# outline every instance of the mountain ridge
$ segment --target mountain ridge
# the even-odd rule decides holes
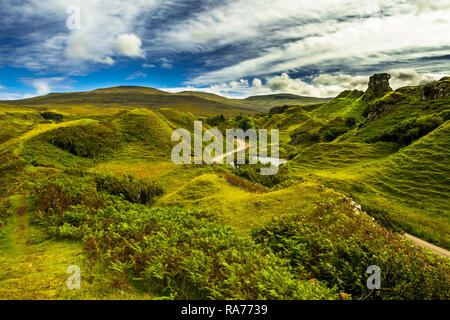
[[[191,112],[200,116],[209,116],[221,111],[227,115],[232,115],[242,113],[247,113],[264,112],[275,106],[280,106],[284,104],[306,105],[325,102],[329,100],[325,98],[307,97],[299,96],[291,94],[278,94],[262,96],[253,96],[243,99],[237,99],[227,98],[216,94],[210,93],[191,91],[184,91],[176,93],[167,92],[162,90],[143,86],[114,86],[116,87],[100,88],[88,91],[59,93],[52,93],[42,96],[16,100],[5,100],[0,102],[7,105],[33,107],[38,105],[43,106],[49,106],[56,108],[63,106],[77,105],[84,106],[115,107],[121,107],[128,106],[133,108],[140,107],[144,107],[154,109],[158,109],[166,107],[174,108],[180,111],[186,111]]]

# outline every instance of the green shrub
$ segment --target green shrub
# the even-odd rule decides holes
[[[380,141],[391,142],[397,142],[404,146],[408,145],[429,133],[444,123],[449,118],[450,110],[445,110],[440,113],[426,116],[407,119],[390,129],[388,129],[374,136],[367,139],[366,142],[372,143]]]
[[[255,244],[250,237],[240,235],[228,227],[222,225],[210,213],[163,208],[151,209],[145,206],[124,201],[116,197],[111,197],[104,207],[93,213],[84,205],[73,206],[60,215],[55,215],[39,220],[46,228],[50,235],[62,238],[83,239],[85,249],[91,259],[100,259],[107,267],[112,278],[126,282],[131,281],[140,289],[178,299],[330,299],[337,298],[335,291],[327,288],[317,281],[303,280],[293,275],[288,263],[260,245]],[[125,283],[115,283],[119,286]]]
[[[88,126],[70,126],[56,129],[43,135],[43,139],[57,147],[63,150],[71,153],[77,156],[91,158],[98,158],[110,154],[120,146],[120,141],[115,131],[104,125],[92,125]]]
[[[163,195],[164,191],[160,185],[154,181],[140,179],[136,179],[131,175],[124,175],[119,177],[103,175],[97,175],[95,179],[98,190],[104,191],[112,195],[120,196],[121,195],[128,201],[134,203],[149,204],[153,204],[154,198]]]
[[[346,207],[344,203],[338,204],[326,203],[318,206],[316,212],[310,216],[293,215],[276,218],[264,226],[253,230],[252,235],[256,242],[268,245],[279,257],[289,259],[293,268],[303,277],[313,277],[328,283],[329,287],[336,286],[344,292],[350,294],[356,299],[450,299],[448,287],[450,279],[450,265],[447,259],[425,253],[415,248],[400,237],[375,224],[371,219],[362,213],[356,214],[351,210],[341,211],[336,212],[336,208]],[[369,291],[366,286],[367,275],[366,270],[371,265],[376,265],[381,268],[382,276],[382,290]]]
[[[334,140],[338,137],[347,132],[349,130],[346,128],[332,128],[328,130],[327,130],[324,135],[324,140],[328,142],[330,142]]]
[[[312,299],[335,297],[333,291],[314,283],[295,279],[284,261],[252,242],[250,238],[238,235],[230,228],[223,226],[212,216],[206,213],[185,211],[177,209],[149,209],[140,205],[133,205],[116,202],[111,202],[95,216],[89,216],[91,226],[102,225],[101,231],[92,230],[86,238],[85,248],[92,254],[101,258],[109,268],[119,274],[128,274],[140,281],[143,288],[180,299]],[[65,227],[69,232],[71,228]]]
[[[222,123],[226,121],[226,120],[223,114],[221,114],[214,117],[208,118],[206,119],[206,123],[210,125],[211,126],[217,126]]]
[[[44,178],[37,181],[36,182],[34,193],[36,204],[36,210],[44,217],[48,217],[54,215],[61,215],[72,206],[79,205],[84,205],[92,211],[103,206],[104,198],[101,194],[97,193],[97,190],[94,184],[86,178],[82,178],[65,175],[56,176],[54,175],[51,180]]]
[[[278,173],[274,175],[261,175],[260,169],[266,165],[258,164],[256,165],[241,165],[235,169],[234,169],[233,173],[238,176],[248,180],[254,183],[256,183],[266,187],[270,188],[274,187],[282,182],[287,178]]]
[[[347,119],[346,117],[345,123],[347,127],[353,127],[356,123],[356,118],[354,117],[348,117]]]

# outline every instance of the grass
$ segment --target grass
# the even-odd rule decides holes
[[[330,189],[325,189],[320,183],[311,181],[280,190],[262,194],[257,194],[246,191],[239,187],[229,183],[225,178],[213,173],[199,176],[180,188],[164,196],[157,202],[156,206],[179,206],[183,208],[209,210],[217,213],[222,222],[240,231],[248,233],[253,227],[262,225],[273,217],[295,213],[302,213],[307,214],[312,211],[315,202],[323,198],[340,197]]]
[[[398,141],[367,143],[388,129],[403,121],[438,113],[448,108],[448,99],[420,100],[421,87],[403,88],[387,95],[369,105],[363,102],[359,92],[346,91],[333,100],[316,105],[289,106],[275,109],[270,114],[246,115],[230,118],[236,111],[236,101],[206,94],[182,93],[166,99],[167,107],[144,105],[143,98],[162,99],[164,94],[157,90],[127,87],[64,95],[52,95],[29,101],[29,107],[14,107],[0,104],[0,129],[0,180],[0,204],[9,203],[8,215],[0,212],[0,298],[35,299],[131,299],[174,298],[173,291],[189,297],[202,296],[210,284],[209,279],[219,279],[217,283],[223,292],[210,291],[211,296],[233,295],[215,274],[198,277],[197,257],[204,256],[213,261],[208,250],[218,249],[206,239],[214,238],[233,252],[234,236],[246,238],[239,246],[255,241],[281,259],[289,259],[297,277],[340,288],[343,298],[350,293],[366,298],[359,271],[365,276],[362,263],[376,261],[405,272],[395,274],[404,293],[392,282],[390,292],[394,298],[428,297],[422,287],[427,283],[435,289],[430,295],[441,294],[440,282],[448,273],[448,267],[437,258],[410,247],[405,240],[383,227],[402,230],[449,249],[449,163],[450,125],[449,120],[402,145]],[[172,130],[180,127],[192,130],[193,121],[200,115],[217,115],[215,105],[227,116],[219,124],[219,128],[234,127],[244,122],[256,128],[280,128],[280,156],[291,160],[280,168],[279,176],[266,180],[253,176],[259,167],[242,167],[237,170],[225,165],[174,165],[170,159]],[[180,282],[181,288],[169,287],[178,269],[161,269],[155,261],[165,261],[173,267],[177,264],[167,254],[155,255],[130,244],[143,245],[150,237],[162,245],[152,248],[178,252],[176,242],[194,231],[184,227],[205,216],[215,218],[194,230],[205,237],[189,242],[196,254],[186,257],[185,279],[204,279],[204,288],[197,291]],[[166,192],[155,196],[157,210],[148,209],[154,199],[141,206],[129,204],[120,194],[127,193],[132,202],[139,198],[142,191],[130,182],[126,191],[118,187],[126,175],[153,180]],[[82,291],[67,291],[64,286],[68,264],[79,264],[83,271]],[[132,279],[138,274],[152,283],[155,269],[165,275],[166,290],[146,291]],[[161,238],[151,232],[154,221],[162,221],[157,232],[177,233],[180,237]],[[98,174],[110,176],[111,188],[102,188],[93,182]],[[49,111],[64,115],[61,122],[44,120],[38,113]],[[210,110],[212,114],[204,114],[193,104],[177,105],[186,101],[210,100],[202,108]],[[37,220],[32,195],[43,200],[36,202],[49,219]],[[118,254],[115,260],[97,248],[99,244]],[[148,265],[130,268],[126,266],[142,263],[141,258],[151,264],[150,271],[140,274]],[[328,265],[339,268],[339,281],[329,275]],[[357,201],[368,213],[355,210],[348,197]],[[61,188],[48,193],[47,184],[57,183]],[[136,95],[136,104],[123,106],[132,95]],[[269,106],[286,98],[270,97]],[[432,280],[428,274],[430,269],[438,276]],[[106,205],[106,196],[117,200]],[[114,247],[109,240],[121,238]],[[311,286],[303,286],[304,297]],[[293,272],[283,269],[289,279]],[[78,241],[69,240],[76,233]],[[87,234],[91,240],[80,240]],[[369,213],[379,222],[374,224]],[[218,270],[211,264],[211,273]],[[309,261],[306,266],[297,261]],[[117,221],[109,227],[110,219]],[[281,244],[286,250],[278,251]]]
[[[30,213],[33,209],[33,200],[17,195],[9,199],[13,204],[14,213],[9,219],[6,229],[5,236],[0,242],[0,300],[10,299],[17,300],[39,299],[37,300],[62,299],[150,299],[155,297],[137,291],[129,287],[118,289],[111,287],[111,280],[105,277],[105,268],[88,260],[83,251],[82,245],[78,242],[49,239],[40,227],[32,223]],[[69,290],[65,284],[70,274],[65,273],[70,265],[79,265],[81,272],[81,288],[77,290]]]

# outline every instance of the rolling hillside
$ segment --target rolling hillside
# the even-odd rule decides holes
[[[327,103],[315,106],[289,108],[261,118],[264,127],[279,127],[281,131],[281,151],[284,156],[292,160],[281,169],[286,176],[315,177],[327,185],[357,199],[368,208],[378,208],[382,215],[404,230],[417,236],[450,249],[450,218],[448,208],[449,199],[450,135],[448,131],[450,110],[450,78],[444,78],[439,81],[422,86],[401,88],[395,91],[389,90],[388,82],[384,88],[369,88],[366,93],[358,91],[346,91]],[[373,95],[371,90],[376,91],[377,95]]]
[[[78,108],[82,110],[96,108],[112,109],[135,108],[148,108],[152,109],[171,108],[181,111],[190,112],[199,116],[210,116],[219,113],[226,115],[235,115],[241,113],[265,112],[274,107],[286,104],[293,105],[318,103],[327,101],[327,99],[314,98],[291,95],[277,95],[257,97],[252,97],[245,99],[230,99],[213,94],[197,92],[191,92],[171,93],[147,87],[125,86],[118,87],[99,89],[87,92],[63,93],[53,93],[43,96],[20,100],[8,101],[2,101],[3,104],[16,106],[37,108],[38,110],[53,109],[61,112]]]
[[[223,108],[205,121],[204,128],[280,128],[281,157],[289,160],[274,176],[261,176],[259,170],[262,164],[235,167],[228,165],[175,165],[169,157],[174,143],[170,139],[173,130],[182,127],[192,132],[199,113],[178,110],[177,104],[159,108],[124,106],[123,98],[143,102],[152,97],[162,99],[166,94],[150,88],[110,88],[88,93],[60,94],[32,99],[28,106],[16,101],[0,107],[0,297],[103,299],[429,299],[449,299],[449,260],[414,244],[401,234],[406,232],[444,248],[449,248],[450,217],[448,208],[449,190],[449,125],[450,79],[446,78],[434,83],[391,91],[388,86],[370,87],[367,92],[347,91],[328,102],[310,105],[283,105],[287,100],[296,101],[296,97],[289,96],[248,98],[249,102],[266,99],[284,101],[266,113],[232,113],[222,117]],[[75,293],[64,290],[65,264],[78,263],[86,276],[81,290]],[[366,289],[367,266],[376,264],[385,272],[382,289],[376,292]],[[202,99],[218,105],[225,103],[225,98],[213,95],[187,92],[168,96],[183,99]],[[384,75],[376,75],[377,83],[383,84]]]

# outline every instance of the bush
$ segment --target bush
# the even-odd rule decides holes
[[[344,128],[332,128],[325,132],[324,136],[324,140],[328,142],[335,140],[335,139],[348,131],[348,129]]]
[[[260,170],[263,167],[268,165],[257,164],[259,165],[241,165],[235,169],[233,173],[238,176],[248,180],[254,183],[256,183],[266,187],[270,188],[274,187],[282,182],[287,178],[278,173],[274,175],[261,175]]]
[[[208,118],[206,119],[206,123],[212,126],[217,126],[222,123],[226,121],[226,120],[223,114],[221,114],[219,115],[214,117]]]
[[[43,139],[61,149],[77,156],[91,158],[98,158],[111,153],[121,145],[120,141],[116,133],[109,127],[102,125],[91,125],[89,126],[72,126],[56,129],[43,135]]]
[[[154,198],[163,195],[164,191],[160,185],[153,181],[139,179],[135,179],[133,175],[125,175],[118,177],[114,176],[98,175],[95,180],[98,190],[104,191],[112,195],[120,196],[121,195],[128,201],[133,203],[148,204],[154,204]]]
[[[238,235],[230,228],[222,226],[214,217],[206,213],[173,209],[150,209],[137,205],[127,205],[116,202],[112,202],[96,216],[91,217],[92,225],[104,224],[101,232],[92,231],[86,238],[85,248],[95,256],[100,256],[109,268],[119,274],[127,274],[141,282],[141,287],[180,299],[295,299],[334,298],[333,291],[308,281],[300,281],[294,278],[285,262],[260,246],[253,243],[250,238]]]
[[[84,205],[74,206],[62,214],[40,221],[53,236],[84,240],[84,248],[91,259],[101,259],[108,269],[117,287],[131,281],[141,289],[178,299],[335,299],[336,293],[316,282],[301,280],[293,275],[287,262],[255,243],[247,236],[238,235],[230,228],[222,225],[209,213],[166,208],[150,209],[145,206],[131,203],[112,197],[104,207],[92,215]]]
[[[44,178],[37,181],[34,192],[36,204],[36,209],[42,217],[48,217],[54,215],[61,215],[72,206],[79,205],[83,205],[90,209],[91,212],[103,206],[105,197],[98,193],[94,184],[86,178],[74,177],[66,175],[55,176],[52,180]]]
[[[450,110],[445,110],[440,113],[421,117],[411,118],[403,121],[399,124],[376,135],[367,139],[366,142],[373,143],[380,141],[391,142],[396,142],[404,146],[408,145],[424,136],[440,126],[449,119]]]
[[[347,119],[346,117],[345,123],[347,127],[353,127],[356,123],[356,118],[354,117],[348,117]]]
[[[54,113],[56,112],[52,112],[46,111],[48,112],[44,112],[40,113],[43,119],[47,120],[51,120],[62,121],[64,116],[62,114]]]
[[[254,193],[265,193],[269,191],[269,190],[262,186],[258,184],[252,183],[252,182],[238,176],[232,174],[226,173],[220,175],[226,179],[226,181],[232,185],[234,185],[246,190],[246,191]]]
[[[448,284],[450,280],[450,265],[448,260],[418,250],[398,236],[377,225],[363,213],[355,214],[352,210],[340,211],[348,204],[327,203],[319,205],[313,215],[309,216],[294,215],[281,217],[273,220],[264,226],[253,230],[252,234],[255,242],[268,245],[279,257],[289,259],[293,268],[303,277],[312,277],[327,282],[329,287],[336,286],[342,291],[351,295],[356,299],[365,299],[369,298],[380,299],[450,299]],[[366,286],[367,275],[366,270],[371,265],[376,265],[380,267],[382,272],[382,289],[374,292],[369,291]]]

